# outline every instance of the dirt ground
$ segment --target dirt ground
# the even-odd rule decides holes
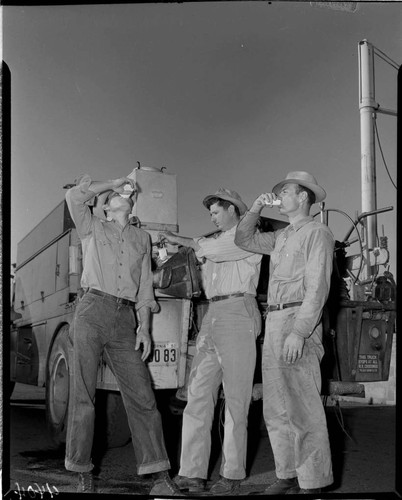
[[[376,498],[386,493],[395,495],[396,459],[395,439],[396,425],[396,406],[352,405],[343,403],[339,406],[329,405],[326,410],[332,450],[335,481],[319,498],[342,498]],[[9,447],[9,471],[6,459],[3,471],[3,495],[12,498],[44,498],[43,491],[47,491],[47,498],[74,492],[76,487],[75,475],[64,470],[64,449],[53,444],[46,431],[43,390],[17,384],[11,403],[8,418],[10,426],[9,444],[5,438],[4,444]],[[131,442],[124,446],[100,452],[96,459],[96,484],[98,494],[147,495],[151,484],[150,477],[136,476],[134,453]],[[241,486],[241,495],[256,495],[275,479],[273,456],[261,416],[261,402],[252,403],[249,418],[248,476]],[[168,410],[167,393],[158,398],[163,418],[167,448],[172,466],[172,475],[178,471],[181,418]],[[213,433],[213,446],[210,469],[210,484],[219,477],[221,430],[219,423],[221,410],[218,406]]]

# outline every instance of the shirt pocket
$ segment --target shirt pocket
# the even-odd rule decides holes
[[[112,243],[113,243],[106,234],[105,230],[104,230],[103,226],[96,225],[94,231],[94,237],[96,241],[97,244],[104,247],[112,247]]]
[[[305,266],[305,262],[304,253],[300,249],[292,248],[283,248],[278,254],[275,258],[276,263],[275,274],[278,278],[282,278],[286,279],[297,280],[303,272]]]
[[[131,269],[141,269],[142,264],[143,260],[145,257],[147,252],[145,246],[143,246],[139,244],[129,244],[127,250],[129,258],[129,264]]]
[[[108,272],[107,269],[115,269],[117,259],[119,258],[118,253],[118,245],[112,234],[108,234],[102,226],[96,226],[94,231],[93,246],[94,244],[93,252],[93,256],[96,255],[99,260],[99,265],[103,268],[103,272]]]

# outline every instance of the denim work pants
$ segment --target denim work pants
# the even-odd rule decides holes
[[[209,303],[196,343],[196,351],[191,368],[188,391],[188,400],[183,416],[181,460],[180,475],[193,478],[207,478],[211,447],[211,433],[215,405],[217,401],[219,388],[222,382],[225,398],[225,415],[223,449],[223,455],[220,474],[229,479],[243,479],[245,475],[247,444],[247,423],[249,407],[251,399],[256,358],[256,339],[261,327],[261,316],[253,296],[246,296]]]
[[[270,312],[267,317],[262,362],[264,416],[274,456],[277,477],[281,479],[297,477],[301,488],[307,489],[325,487],[333,482],[331,456],[325,412],[320,395],[321,383],[320,362],[324,352],[321,340],[322,336],[322,328],[320,324],[309,338],[305,340],[302,357],[293,364],[287,364],[283,357],[283,347],[285,339],[292,331],[297,308],[290,308],[280,311]]]
[[[93,441],[95,413],[95,396],[98,366],[102,352],[105,360],[115,375],[127,414],[136,460],[138,474],[146,474],[170,469],[170,465],[165,448],[161,419],[157,408],[147,365],[141,359],[141,350],[135,351],[136,333],[136,321],[133,307],[116,303],[110,298],[87,293],[82,298],[77,307],[70,331],[70,392],[65,463],[66,469],[77,472],[84,472],[92,470],[91,452]]]

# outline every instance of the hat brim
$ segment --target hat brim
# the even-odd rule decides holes
[[[97,217],[102,219],[106,219],[107,217],[106,213],[103,208],[108,198],[113,192],[114,191],[110,190],[101,193],[95,196],[93,200],[93,206],[92,213],[97,216]]]
[[[238,207],[241,216],[242,215],[248,210],[248,209],[246,204],[240,200],[227,196],[223,195],[219,195],[213,194],[214,195],[209,195],[204,198],[203,203],[206,208],[208,208],[207,206],[207,202],[211,199],[216,198],[227,201]]]
[[[95,196],[96,197],[92,200],[92,213],[98,217],[106,220],[108,216],[107,215],[103,208],[104,205],[109,203],[109,198],[114,194],[119,195],[111,189],[100,194]],[[135,205],[136,197],[136,191],[134,191],[130,197]]]
[[[315,195],[316,198],[314,203],[318,203],[322,201],[326,198],[326,194],[325,190],[316,184],[314,184],[297,179],[287,179],[282,181],[274,186],[272,190],[274,194],[278,195],[280,191],[285,184],[297,184],[306,187],[312,191]]]

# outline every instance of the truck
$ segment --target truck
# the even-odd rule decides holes
[[[353,219],[341,210],[328,208],[322,203],[314,216],[329,225],[329,213],[341,213],[348,221],[350,227],[342,240],[336,241],[334,256],[334,271],[330,295],[323,316],[326,353],[322,364],[323,380],[323,396],[338,397],[344,395],[364,396],[364,383],[388,380],[396,314],[396,283],[388,268],[389,254],[386,235],[377,236],[377,214],[393,210],[391,206],[378,209],[376,205],[375,164],[372,118],[380,109],[374,98],[373,46],[365,40],[359,43],[359,101],[362,135],[362,212]],[[61,443],[65,440],[69,390],[69,363],[66,344],[67,333],[81,292],[82,252],[80,242],[65,201],[61,201],[36,227],[19,242],[13,282],[11,323],[10,378],[12,384],[18,382],[46,387],[46,411],[49,430],[54,439]],[[195,264],[187,260],[192,257],[171,246],[166,249],[168,260],[164,263],[158,252],[158,233],[167,229],[178,233],[176,176],[158,168],[143,167],[139,163],[133,174],[140,189],[132,214],[152,239],[156,297],[160,305],[160,312],[152,315],[153,350],[148,365],[155,390],[169,389],[176,391],[172,411],[179,413],[185,404],[188,376],[197,335],[207,304],[197,283]],[[115,378],[104,361],[100,359],[97,384],[97,398],[106,416],[108,446],[119,446],[129,440],[129,430]],[[257,297],[262,314],[266,307],[266,293],[269,274],[269,256],[263,256]],[[264,231],[285,227],[285,221],[261,217],[259,230]],[[255,399],[258,399],[260,379],[257,367]],[[260,352],[264,335],[263,331],[257,341]],[[350,255],[350,249],[357,244],[358,252]],[[173,276],[177,286],[171,286]]]
[[[12,289],[10,360],[10,381],[46,387],[46,415],[49,432],[56,444],[65,442],[69,394],[69,363],[67,345],[68,331],[81,295],[82,252],[81,243],[64,199],[18,243]],[[163,249],[159,248],[158,233],[165,230],[178,232],[177,215],[177,188],[176,175],[168,173],[163,169],[142,166],[139,162],[132,174],[138,188],[138,194],[131,216],[136,218],[136,223],[149,233],[151,238],[155,296],[160,306],[160,311],[151,315],[152,353],[147,361],[154,390],[173,389],[178,391],[171,406],[172,413],[180,412],[185,401],[188,376],[195,347],[195,341],[207,304],[202,295],[201,278],[194,253],[169,245]],[[130,434],[116,379],[105,361],[101,358],[98,370],[96,404],[98,413],[105,415],[107,447],[120,446],[128,441]],[[283,221],[263,218],[261,228],[277,229],[286,225]],[[266,273],[262,273],[259,289],[266,289]],[[90,209],[96,214],[96,198]]]
[[[10,381],[46,387],[46,411],[49,430],[56,443],[65,441],[69,391],[69,364],[67,348],[67,334],[81,293],[80,282],[82,270],[82,247],[65,200],[63,200],[34,228],[18,244],[12,294],[12,320],[10,350]],[[183,386],[186,372],[187,342],[191,323],[192,309],[191,292],[188,298],[169,296],[156,289],[155,293],[161,310],[152,315],[153,350],[148,363],[154,389],[173,389]],[[136,182],[140,189],[132,215],[151,236],[153,247],[157,251],[157,235],[159,231],[166,230],[178,231],[177,218],[177,193],[176,176],[155,168],[139,166],[134,172]],[[97,389],[108,397],[97,397],[104,405],[108,429],[107,433],[110,446],[118,445],[128,440],[129,432],[115,377],[105,362],[101,359],[98,370]],[[156,264],[159,255],[154,255]]]

